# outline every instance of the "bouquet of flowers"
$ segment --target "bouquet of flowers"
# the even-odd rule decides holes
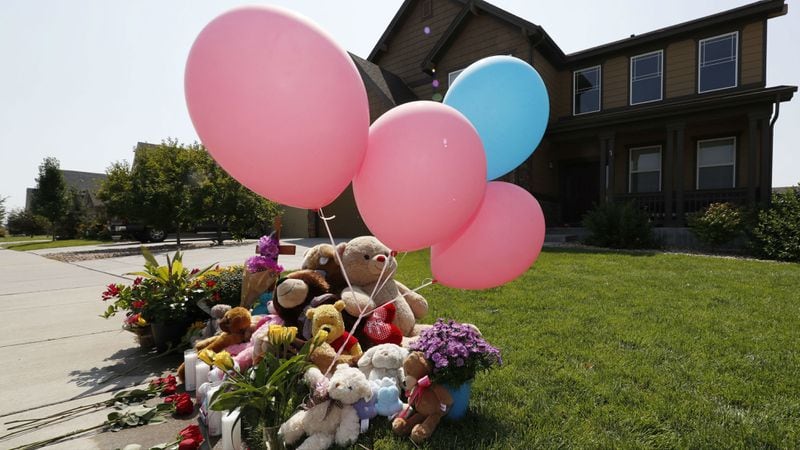
[[[252,307],[256,299],[266,292],[271,290],[284,268],[277,263],[279,252],[279,243],[274,234],[260,237],[257,249],[257,255],[251,257],[246,260],[242,283],[241,298],[241,306],[248,308]]]
[[[502,363],[500,351],[488,343],[473,326],[461,324],[453,321],[446,321],[440,318],[432,327],[422,332],[419,339],[411,345],[411,349],[423,352],[425,356],[433,365],[431,380],[435,382],[457,386],[473,379],[477,372],[487,370]]]

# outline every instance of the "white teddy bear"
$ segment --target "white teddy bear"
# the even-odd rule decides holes
[[[323,450],[328,448],[335,442],[339,447],[354,443],[357,439],[360,431],[360,424],[358,414],[352,405],[361,399],[370,399],[372,395],[370,383],[359,369],[341,363],[327,383],[329,399],[321,402],[304,411],[299,411],[280,427],[279,433],[287,444],[292,444],[296,442],[304,435],[309,435],[296,450]],[[320,375],[314,371],[306,374],[306,381],[321,380]]]
[[[403,367],[403,363],[408,354],[408,350],[395,344],[380,344],[369,349],[359,358],[358,365],[359,369],[365,374],[369,381],[380,380],[386,377],[394,379],[398,386],[398,388],[402,388],[402,382],[404,378]]]

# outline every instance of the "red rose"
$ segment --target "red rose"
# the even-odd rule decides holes
[[[198,442],[197,440],[190,438],[186,438],[179,442],[178,450],[195,450],[199,449],[202,440]]]
[[[177,380],[175,376],[171,374],[168,375],[168,376],[163,379],[165,383],[172,385],[177,385]]]
[[[178,435],[178,439],[193,439],[198,442],[202,442],[203,438],[201,430],[199,426],[195,424],[192,424],[181,430]]]
[[[176,393],[177,389],[177,385],[166,384],[162,392],[167,395],[171,395]]]
[[[165,398],[165,403],[170,403],[174,404],[176,409],[175,411],[176,415],[191,415],[194,411],[194,405],[191,399],[191,396],[187,393],[177,394],[171,395]]]

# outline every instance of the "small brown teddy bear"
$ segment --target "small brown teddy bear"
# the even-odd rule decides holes
[[[345,306],[344,302],[339,300],[332,305],[328,304],[306,310],[306,315],[312,324],[312,335],[317,336],[318,332],[323,331],[327,333],[324,343],[313,350],[310,358],[311,362],[324,371],[330,367],[335,359],[338,363],[343,363],[353,366],[357,364],[359,358],[362,354],[362,350],[357,339],[346,331],[341,312]],[[337,360],[336,355],[341,346],[345,346],[342,353]]]
[[[250,339],[251,323],[252,319],[250,311],[243,307],[234,307],[227,311],[219,322],[219,326],[222,331],[219,335],[213,336],[199,341],[194,345],[197,352],[207,348],[215,352],[220,352],[229,346],[246,342]],[[184,379],[185,368],[183,363],[177,370],[179,378]]]
[[[338,293],[348,285],[342,273],[341,267],[336,258],[336,250],[334,246],[322,243],[311,248],[305,253],[301,268],[315,271],[323,276],[330,286],[331,292]]]
[[[404,383],[409,398],[407,406],[392,423],[392,430],[399,435],[406,435],[410,433],[412,441],[418,445],[430,437],[438,425],[442,417],[448,413],[453,403],[452,397],[448,390],[442,385],[430,382],[431,365],[425,358],[422,352],[415,351],[409,354],[402,365],[405,374]]]

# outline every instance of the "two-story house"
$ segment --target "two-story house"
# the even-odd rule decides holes
[[[512,55],[530,63],[541,75],[549,91],[551,115],[545,137],[531,158],[506,178],[531,191],[543,205],[549,226],[580,224],[581,216],[596,203],[606,201],[633,201],[648,212],[656,225],[684,226],[686,213],[697,211],[718,200],[749,206],[770,201],[772,171],[772,135],[782,102],[792,99],[796,86],[766,87],[766,45],[768,20],[788,13],[784,0],[763,0],[727,11],[566,55],[541,27],[481,0],[405,0],[366,60],[352,56],[362,74],[369,95],[372,121],[397,104],[417,99],[440,100],[460,71],[481,58],[499,54]],[[367,232],[360,221],[349,190],[329,208],[337,214],[338,230],[342,236]],[[323,229],[309,216],[309,233]]]

